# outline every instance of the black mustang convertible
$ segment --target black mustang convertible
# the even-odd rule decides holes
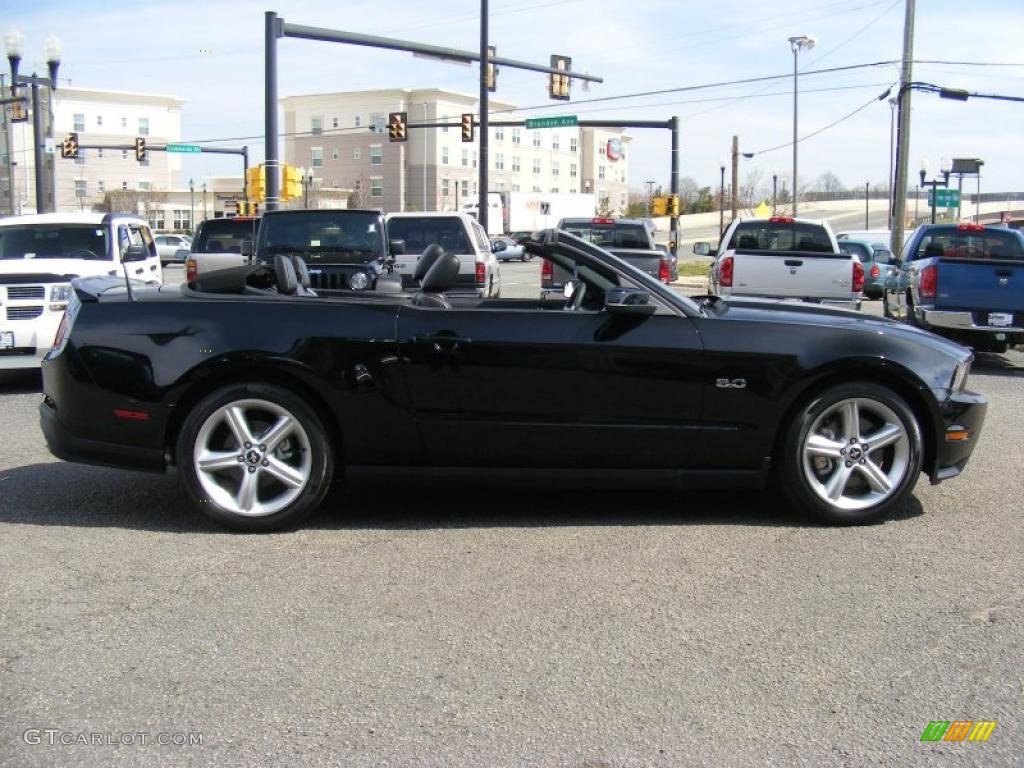
[[[279,254],[273,263],[212,272],[183,287],[133,287],[109,277],[74,280],[74,295],[43,369],[42,427],[52,453],[63,459],[162,472],[172,464],[196,507],[226,526],[255,532],[293,525],[320,505],[335,478],[351,482],[400,475],[435,479],[513,475],[519,481],[680,487],[761,487],[774,479],[794,505],[832,523],[863,523],[883,516],[911,492],[922,470],[936,483],[961,473],[980,434],[987,402],[965,389],[972,356],[966,349],[926,332],[881,319],[796,302],[686,298],[599,248],[560,230],[536,232],[525,247],[572,275],[562,296],[527,299],[447,299],[445,291],[458,276],[458,259],[433,245],[420,258],[416,293],[310,291],[301,259]]]

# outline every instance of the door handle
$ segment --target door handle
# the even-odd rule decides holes
[[[459,337],[452,334],[443,333],[432,335],[414,336],[413,341],[416,343],[423,343],[431,345],[432,351],[437,354],[452,354],[459,351],[461,345],[471,343],[471,339],[467,337]]]
[[[995,275],[999,277],[1009,277],[1013,276],[1013,271],[1006,269],[995,269]]]
[[[785,260],[785,265],[789,267],[797,267],[802,266],[803,262],[802,260],[796,260],[790,259],[792,260]]]
[[[143,268],[139,267],[141,268],[137,268],[135,271],[136,274],[142,274],[143,272]]]

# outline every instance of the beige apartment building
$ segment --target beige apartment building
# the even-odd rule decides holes
[[[472,95],[440,89],[388,89],[381,90],[301,95],[281,99],[284,115],[284,162],[312,171],[315,186],[354,189],[359,204],[391,211],[418,210],[458,210],[464,201],[476,200],[479,156],[478,130],[472,143],[461,141],[460,115],[478,111],[478,99]],[[522,127],[492,127],[489,142],[489,174],[491,191],[594,193],[599,200],[605,199],[611,212],[620,212],[626,208],[629,183],[627,146],[631,138],[621,130],[581,128],[529,129]],[[409,129],[407,142],[389,142],[387,130],[388,113],[406,111],[409,123],[451,122],[452,128]],[[518,120],[514,103],[490,99],[491,120]]]

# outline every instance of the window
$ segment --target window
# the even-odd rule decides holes
[[[102,127],[103,125],[103,119],[102,115],[97,115],[97,122],[96,120],[97,127]]]
[[[122,160],[127,160],[128,158],[128,151],[126,150],[122,150]]]
[[[123,179],[121,187],[122,191],[127,191],[128,189],[128,183],[125,179],[124,181]]]
[[[190,209],[174,209],[172,213],[173,214],[172,223],[172,228],[176,230],[191,230]]]
[[[450,179],[445,177],[442,181],[441,190],[443,199],[450,196]]]
[[[332,120],[332,128],[337,129],[339,126],[339,121],[337,117],[333,117]]]
[[[577,178],[578,169],[576,163],[570,163],[570,178]]]
[[[311,163],[312,167],[323,167],[323,147],[313,147],[311,150]]]
[[[354,118],[354,126],[357,127],[361,127],[361,119],[359,115],[355,115]]]
[[[512,156],[511,171],[517,173],[521,171],[520,158],[517,156]]]
[[[560,170],[560,165],[557,160],[553,160],[551,164],[551,172],[552,176],[559,176]]]
[[[87,150],[83,148],[79,148],[77,155],[74,162],[79,165],[84,165],[86,162]]]
[[[353,150],[353,159],[356,160],[360,160],[361,158],[361,148],[359,147],[354,147]]]
[[[469,196],[469,183],[467,179],[461,179],[461,194],[464,199]]]
[[[150,164],[150,155],[148,151],[139,163],[140,166],[148,167]]]
[[[473,150],[472,157],[472,167],[475,168],[477,167],[477,152]]]
[[[603,180],[604,178],[605,180],[605,166],[603,165],[599,165],[598,172],[598,178]]]
[[[333,148],[332,151],[332,159],[335,160],[339,159],[339,152],[338,148]]]
[[[103,159],[103,148],[98,148],[97,151],[97,159]]]
[[[537,193],[541,192],[542,190],[540,186],[534,185],[532,188],[532,192]]]
[[[558,194],[559,192],[559,188],[557,187],[551,187],[550,192],[553,194]]]
[[[534,158],[532,166],[533,174],[538,176],[541,172],[541,160]]]
[[[138,136],[145,136],[149,135],[149,122],[148,118],[141,118],[141,116],[138,120]]]
[[[421,253],[428,245],[435,243],[441,246],[445,251],[464,254],[473,252],[464,224],[461,219],[455,216],[429,216],[418,217],[405,216],[388,221],[388,238],[404,240],[407,253]]]
[[[121,127],[126,129],[127,125],[127,117],[123,116],[121,118]]]
[[[495,158],[495,170],[504,170],[504,155],[501,153],[496,153]]]
[[[382,113],[371,113],[370,118],[371,127],[374,133],[382,134],[386,132],[386,116]]]
[[[570,153],[576,153],[578,146],[578,141],[576,137],[570,137]]]
[[[101,192],[105,192],[105,182],[101,180],[97,182],[97,184],[98,190]]]
[[[467,149],[462,149],[461,154],[461,165],[468,168],[469,162],[469,153]]]
[[[521,129],[517,127],[513,127],[512,132],[511,139],[512,143],[517,145],[521,143]]]
[[[79,132],[85,132],[85,115],[80,113],[73,114],[73,119],[74,131]]]
[[[370,145],[370,161],[371,165],[383,165],[382,147],[381,143],[376,145]]]
[[[151,189],[151,185],[150,181],[144,180],[140,180],[138,184],[138,189],[141,191],[148,191]]]
[[[378,176],[376,177],[370,177],[370,196],[377,198],[383,196],[383,177]]]
[[[541,136],[540,131],[533,131],[532,141],[534,148],[541,148]]]
[[[516,192],[522,191],[521,190],[520,185],[516,184],[511,185],[511,191]]]
[[[606,145],[602,143],[599,147],[599,153],[602,157],[606,156]]]
[[[450,116],[446,114],[441,117],[441,122],[446,123],[450,120]],[[446,133],[450,130],[447,125],[444,125],[441,129],[441,133]]]
[[[441,164],[445,165],[449,164],[449,147],[442,147]]]
[[[504,137],[504,127],[497,127],[494,131],[494,136],[495,140],[499,141],[503,141]]]
[[[315,116],[311,118],[311,133],[314,135],[321,135],[323,131],[323,116]]]
[[[87,180],[74,180],[75,190],[75,196],[81,198],[87,197]]]
[[[152,212],[151,213],[149,222],[151,227],[156,230],[163,230],[165,227],[165,213],[161,208]],[[182,244],[181,247],[188,247]]]

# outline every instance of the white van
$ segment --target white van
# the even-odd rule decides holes
[[[70,281],[75,277],[105,275],[124,276],[126,270],[130,278],[150,283],[162,282],[162,269],[153,234],[144,220],[126,213],[48,213],[0,219],[0,370],[39,368],[42,359],[50,349],[71,293]],[[128,256],[133,259],[122,264],[121,259],[130,246],[137,246]]]
[[[404,212],[385,215],[388,240],[402,240],[405,244],[403,255],[396,256],[395,272],[401,275],[404,288],[413,288],[412,279],[418,260],[427,246],[438,243],[446,252],[456,254],[460,261],[460,270],[455,287],[445,293],[450,296],[499,297],[501,280],[498,262],[491,250],[489,238],[474,217],[462,212]]]

